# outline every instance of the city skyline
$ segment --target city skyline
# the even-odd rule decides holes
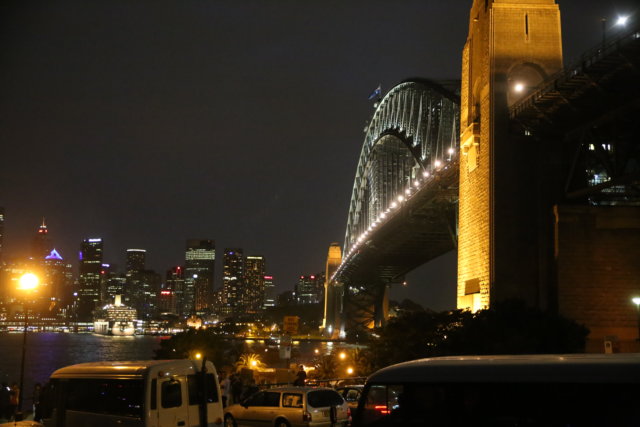
[[[467,32],[469,2],[438,4],[426,1],[329,3],[204,4],[184,1],[179,9],[164,3],[90,5],[64,1],[46,6],[2,4],[3,46],[0,112],[4,152],[0,173],[0,204],[5,210],[3,254],[28,254],[32,230],[45,215],[57,248],[65,259],[74,259],[81,239],[100,236],[105,242],[105,259],[121,264],[125,248],[146,248],[150,267],[159,272],[181,263],[183,242],[190,237],[214,239],[225,247],[249,248],[267,258],[278,289],[289,289],[300,275],[321,271],[331,242],[343,242],[348,204],[364,125],[374,111],[367,96],[381,83],[383,93],[399,82],[414,75],[437,79],[460,79],[460,56]],[[574,2],[560,0],[565,64],[615,31],[609,23],[602,34],[602,17],[613,23],[618,13],[636,13],[632,1],[601,2],[595,1]],[[443,292],[454,292],[455,255],[447,255],[445,260],[426,267],[436,295],[428,295],[428,289],[413,289],[410,276],[408,292],[424,305],[439,309],[448,302],[432,303]]]

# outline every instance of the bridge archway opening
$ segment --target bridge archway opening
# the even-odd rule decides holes
[[[507,79],[508,84],[507,99],[507,105],[510,106],[519,101],[535,90],[547,77],[547,75],[542,68],[537,64],[529,62],[525,62],[514,65],[508,72]]]

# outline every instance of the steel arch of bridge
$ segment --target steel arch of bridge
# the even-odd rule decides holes
[[[429,80],[415,79],[398,84],[381,99],[373,116],[365,131],[366,135],[359,159],[349,209],[343,253],[346,257],[358,243],[359,239],[386,216],[385,213],[399,196],[416,190],[415,182],[423,179],[439,167],[441,162],[457,153],[459,136],[459,97],[443,87]],[[377,179],[371,165],[376,149],[386,136],[394,136],[408,148],[414,163],[405,168],[399,167],[382,179]]]
[[[374,114],[365,130],[365,137],[356,172],[348,216],[342,262],[331,278],[328,291],[333,296],[329,299],[335,307],[326,307],[325,322],[331,335],[343,334],[346,328],[359,328],[382,324],[386,317],[387,286],[401,275],[450,248],[455,221],[446,221],[446,211],[455,211],[451,204],[457,202],[457,158],[459,139],[459,96],[431,80],[413,79],[398,84],[378,102]]]

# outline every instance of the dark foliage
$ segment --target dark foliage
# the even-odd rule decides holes
[[[495,305],[492,309],[480,311],[452,334],[445,347],[445,351],[449,354],[531,354],[576,353],[583,352],[587,336],[589,332],[587,328],[559,315],[526,306],[522,301],[510,300]]]
[[[242,351],[242,343],[235,344],[233,341],[217,334],[211,330],[200,330],[190,329],[161,341],[159,348],[155,350],[155,359],[173,359],[192,358],[198,352],[219,367],[235,363]]]
[[[447,312],[418,311],[404,312],[398,317],[390,320],[387,326],[377,331],[379,338],[372,340],[368,352],[375,369],[401,362],[419,358],[452,355],[525,354],[574,353],[583,351],[588,333],[587,328],[561,316],[534,308],[528,307],[521,301],[506,301],[495,305],[490,309],[473,313],[458,310]]]

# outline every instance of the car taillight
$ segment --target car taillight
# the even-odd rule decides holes
[[[351,416],[351,409],[349,406],[347,409],[347,417],[350,418]]]
[[[310,414],[308,411],[304,411],[302,417],[303,422],[311,422],[312,420],[311,412]]]
[[[374,409],[378,411],[382,414],[389,414],[390,412],[387,407],[386,405],[374,405]]]

